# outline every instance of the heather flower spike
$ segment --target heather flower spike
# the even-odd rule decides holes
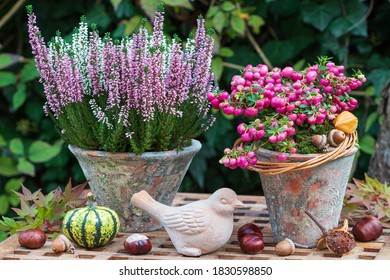
[[[64,41],[59,32],[47,45],[36,24],[36,17],[31,6],[27,6],[30,43],[46,98],[44,110],[53,120],[61,136],[67,143],[88,149],[103,150],[112,152],[131,151],[138,154],[150,150],[166,150],[183,147],[213,124],[214,119],[209,113],[210,107],[206,93],[216,89],[213,85],[213,75],[211,71],[211,62],[213,42],[210,32],[205,30],[203,18],[197,20],[198,27],[195,36],[188,38],[184,47],[177,35],[169,42],[163,32],[164,14],[164,5],[159,2],[153,24],[153,33],[149,34],[145,27],[145,19],[140,24],[139,29],[130,35],[115,41],[108,32],[101,38],[95,24],[89,28],[85,16],[81,17],[80,25],[73,31],[71,43]]]

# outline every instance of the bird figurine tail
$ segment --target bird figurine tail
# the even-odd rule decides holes
[[[131,201],[132,205],[141,209],[147,212],[151,215],[158,219],[162,216],[161,215],[165,213],[165,211],[164,211],[167,206],[163,204],[158,202],[145,191],[143,190],[139,192],[132,195]]]

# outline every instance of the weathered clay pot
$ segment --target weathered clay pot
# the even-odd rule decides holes
[[[322,232],[318,227],[303,211],[307,210],[312,213],[323,225],[326,229],[330,229],[338,225],[344,197],[357,147],[351,153],[345,156],[310,169],[296,171],[292,171],[270,176],[260,174],[260,177],[268,209],[273,236],[276,242],[288,238],[298,244],[312,248],[315,247],[317,240],[322,236]],[[260,148],[256,154],[258,160],[263,162],[276,161],[278,153]],[[313,158],[316,154],[296,154],[288,156],[287,162],[301,162]]]
[[[70,151],[76,156],[83,171],[96,198],[97,203],[102,206],[108,207],[116,211],[120,219],[121,227],[121,232],[144,232],[156,230],[163,227],[158,221],[140,209],[132,206],[130,202],[133,194],[143,190],[147,191],[155,200],[167,205],[171,205],[173,199],[193,158],[201,148],[201,143],[196,140],[192,140],[192,144],[178,152],[175,150],[163,152],[146,152],[141,155],[137,155],[133,153],[112,153],[101,151],[92,151],[69,145]]]

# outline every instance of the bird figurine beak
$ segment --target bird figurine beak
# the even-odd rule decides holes
[[[237,209],[238,208],[244,208],[245,206],[241,201],[237,200],[236,201],[232,203],[233,208]]]

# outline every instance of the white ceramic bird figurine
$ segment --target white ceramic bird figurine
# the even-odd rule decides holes
[[[241,208],[245,205],[238,199],[236,194],[232,189],[226,188],[222,188],[214,192],[208,199],[192,202],[182,206],[174,207],[162,204],[153,199],[146,191],[141,191],[133,195],[130,202],[135,206],[147,212],[159,220],[164,227],[177,251],[182,255],[191,256],[198,256],[213,252],[225,245],[231,236],[233,229],[233,214],[236,208]]]

